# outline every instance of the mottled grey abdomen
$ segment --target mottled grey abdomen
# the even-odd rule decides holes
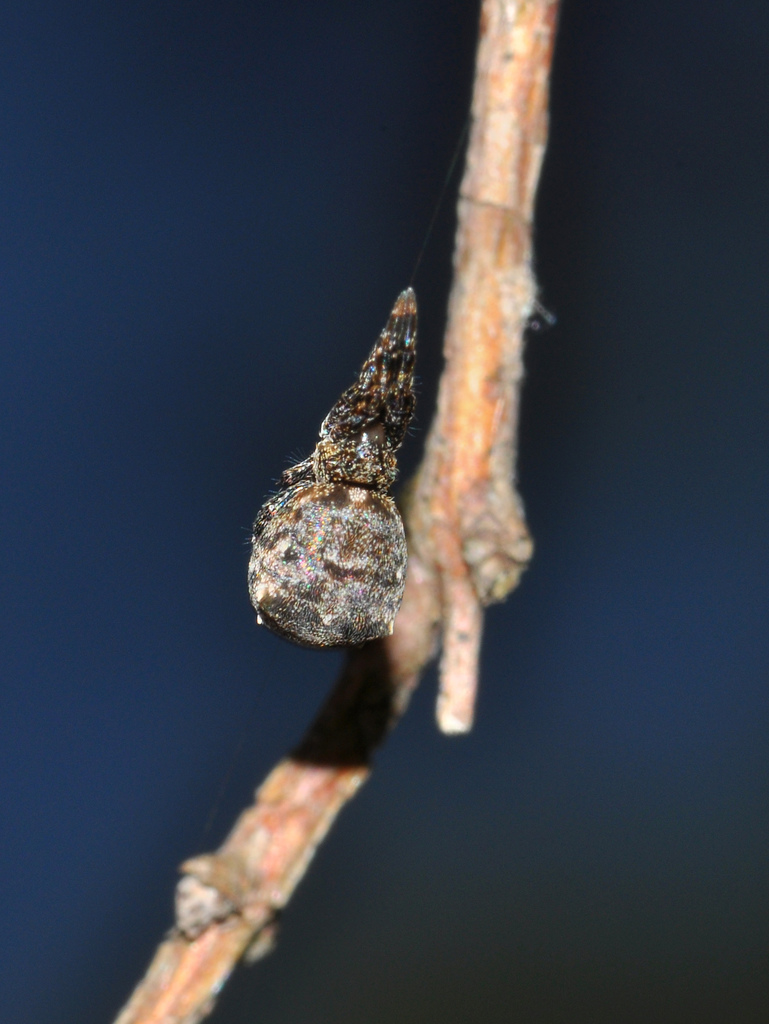
[[[279,514],[272,515],[254,538],[248,573],[249,593],[259,621],[289,640],[307,646],[319,647],[354,644],[390,634],[402,599],[406,576],[407,554],[404,527],[393,498],[369,489],[336,482],[298,484],[278,496]]]

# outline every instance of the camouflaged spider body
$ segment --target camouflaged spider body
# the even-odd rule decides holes
[[[414,396],[412,388],[416,338],[416,302],[412,288],[399,295],[386,325],[361,370],[357,381],[341,395],[323,422],[314,455],[283,473],[277,493],[266,501],[255,520],[248,574],[249,593],[259,622],[289,640],[305,646],[318,647],[355,644],[390,634],[404,591],[407,561],[405,533],[399,512],[388,492],[397,474],[395,454],[403,442],[413,411]]]

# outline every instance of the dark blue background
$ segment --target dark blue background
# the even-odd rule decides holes
[[[0,519],[3,537],[0,708],[0,991],[7,1024],[95,1024],[112,1019],[169,923],[177,863],[217,844],[268,768],[297,740],[335,676],[340,656],[297,650],[255,627],[245,588],[248,524],[289,457],[309,453],[324,412],[351,379],[411,271],[467,111],[476,33],[476,5],[442,0],[266,4],[194,0],[105,4],[28,2],[0,15]],[[469,738],[444,738],[433,727],[434,673],[378,759],[375,776],[344,814],[287,913],[277,953],[231,982],[215,1020],[269,1024],[456,1022],[765,1022],[769,995],[769,766],[769,430],[769,9],[764,2],[565,0],[554,73],[551,141],[538,202],[537,261],[543,299],[559,323],[529,340],[519,477],[538,551],[518,593],[488,615],[478,722]],[[405,472],[416,464],[435,396],[453,230],[451,193],[419,276],[421,395],[416,433],[404,454]]]

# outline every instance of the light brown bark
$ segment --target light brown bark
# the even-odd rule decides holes
[[[338,813],[369,775],[371,754],[404,710],[424,667],[442,646],[438,722],[445,732],[463,732],[472,724],[484,606],[503,599],[516,584],[533,551],[514,482],[523,333],[536,296],[530,261],[533,201],[546,139],[548,81],[558,0],[515,2],[483,0],[467,164],[460,191],[453,281],[436,418],[429,433],[424,460],[404,499],[409,545],[409,567],[405,596],[392,636],[351,651],[340,680],[297,750],[273,769],[219,851],[187,861],[177,894],[177,926],[157,951],[148,971],[117,1019],[117,1024],[192,1024],[208,1014],[234,966],[243,955],[260,956],[271,944],[277,915],[289,899]]]

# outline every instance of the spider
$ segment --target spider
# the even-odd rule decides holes
[[[259,623],[294,643],[310,647],[352,645],[391,634],[405,585],[408,552],[402,518],[389,491],[397,475],[395,454],[404,440],[415,402],[413,387],[417,318],[415,293],[410,287],[398,296],[386,325],[362,367],[356,382],[341,395],[322,423],[319,440],[312,456],[283,472],[277,492],[266,500],[254,523],[248,575],[249,594]]]

